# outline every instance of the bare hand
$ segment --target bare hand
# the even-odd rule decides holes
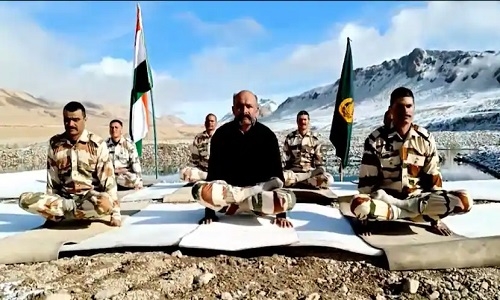
[[[139,190],[143,188],[142,184],[138,185],[137,184],[134,188],[135,190]]]
[[[431,223],[431,232],[436,234],[439,235],[446,236],[450,236],[453,234],[450,230],[444,223],[440,222],[435,222],[437,223]]]
[[[197,223],[201,225],[206,224],[212,224],[210,223],[219,221],[219,218],[216,216],[205,216],[205,217],[201,219],[201,220]]]
[[[276,218],[271,222],[274,224],[282,228],[293,228],[293,225],[288,219],[284,218]]]

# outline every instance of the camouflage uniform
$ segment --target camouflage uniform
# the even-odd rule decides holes
[[[127,172],[115,175],[117,184],[120,186],[128,188],[142,187],[143,186],[141,165],[137,150],[134,143],[129,139],[122,136],[118,142],[114,143],[112,139],[108,138],[106,142],[115,170],[122,168],[126,168]]]
[[[251,212],[257,215],[275,215],[292,210],[296,202],[295,194],[290,190],[282,188],[283,184],[279,179],[275,178],[267,182],[251,187],[240,187],[232,186],[221,180],[217,180],[209,182],[203,181],[196,182],[191,191],[194,199],[204,206],[217,212],[227,215],[232,215]]]
[[[47,182],[46,193],[39,192],[35,193],[27,192],[20,195],[19,206],[24,210],[31,213],[40,215],[45,218],[52,221],[60,221],[64,219],[90,219],[106,215],[111,215],[111,220],[121,221],[120,208],[117,195],[117,189],[113,167],[105,141],[98,136],[84,129],[80,138],[74,145],[62,134],[53,136],[50,140],[47,158]]]
[[[333,177],[327,173],[324,165],[323,156],[321,150],[321,144],[316,133],[308,131],[303,137],[297,129],[286,136],[283,148],[283,157],[285,185],[289,187],[299,184],[316,188],[327,188],[333,181]]]
[[[186,181],[195,182],[201,180],[205,180],[207,177],[209,155],[210,153],[210,144],[212,136],[207,133],[207,131],[203,131],[195,136],[193,143],[190,148],[191,152],[191,158],[190,162],[192,166],[189,166],[182,169],[180,173],[180,177],[182,181]]]
[[[473,204],[473,200],[465,190],[449,191],[442,190],[442,179],[438,164],[439,159],[434,138],[426,129],[413,124],[406,138],[402,138],[392,126],[388,128],[383,126],[371,133],[365,141],[364,152],[360,168],[358,190],[360,194],[353,197],[351,204],[351,211],[358,219],[390,220],[399,219],[407,219],[419,222],[424,221],[434,223],[451,214],[461,214],[469,212]]]

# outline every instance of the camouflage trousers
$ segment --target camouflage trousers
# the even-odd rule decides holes
[[[196,182],[201,180],[205,180],[207,177],[207,172],[203,171],[196,167],[184,167],[180,172],[180,178],[182,181],[191,182]]]
[[[126,173],[116,174],[116,179],[117,185],[121,186],[122,187],[129,188],[142,187],[142,178],[131,172],[124,172]]]
[[[55,221],[60,221],[64,219],[95,219],[109,214],[113,220],[121,221],[121,217],[120,206],[118,200],[112,201],[111,197],[106,193],[101,193],[93,191],[89,191],[82,195],[73,195],[67,198],[56,195],[50,195],[40,192],[26,192],[20,195],[18,204],[20,208],[30,213],[39,215],[48,220]]]
[[[229,215],[252,212],[258,215],[274,215],[292,210],[296,203],[296,198],[294,193],[290,190],[281,188],[284,184],[278,179],[274,179],[270,181],[251,187],[240,187],[232,186],[223,181],[214,181],[210,182],[202,181],[198,181],[192,188],[192,197],[202,205],[215,211]]]
[[[293,187],[297,185],[309,186],[312,188],[319,188],[324,189],[329,187],[333,182],[333,176],[326,172],[322,168],[318,168],[311,172],[296,172],[289,170],[284,170],[285,186],[288,187]]]
[[[441,190],[430,192],[426,192],[401,200],[388,195],[384,190],[378,190],[370,195],[362,194],[354,196],[350,204],[351,211],[358,219],[362,220],[366,219],[373,220],[388,220],[405,219],[417,222],[430,222],[437,221],[450,215],[463,214],[469,212],[473,205],[473,200],[469,194],[464,190],[449,191]]]

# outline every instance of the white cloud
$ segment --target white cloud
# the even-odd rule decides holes
[[[155,102],[159,112],[189,111],[187,115],[196,116],[187,120],[192,121],[203,118],[207,111],[214,110],[219,114],[229,111],[232,93],[241,89],[252,89],[259,95],[284,95],[288,92],[314,87],[325,82],[332,82],[338,78],[348,35],[352,40],[353,55],[355,67],[366,66],[407,54],[415,47],[439,49],[483,50],[500,48],[500,2],[450,2],[429,2],[426,7],[399,10],[392,18],[388,29],[381,33],[377,28],[362,26],[355,22],[336,26],[336,33],[329,39],[317,44],[303,45],[288,45],[265,52],[257,53],[227,42],[239,36],[257,36],[265,32],[261,25],[249,18],[223,24],[207,23],[190,14],[182,16],[201,34],[223,37],[224,45],[210,49],[205,49],[185,62],[186,66],[181,74],[156,71],[154,77],[155,89]],[[130,94],[132,67],[131,62],[107,56],[93,62],[87,50],[39,26],[24,12],[0,4],[0,34],[4,45],[0,49],[0,87],[23,90],[49,98],[66,101],[72,99],[127,103]]]

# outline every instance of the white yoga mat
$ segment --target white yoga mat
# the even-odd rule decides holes
[[[125,196],[121,199],[122,202],[135,201],[146,200],[153,199],[151,200],[163,199],[164,196],[171,194],[181,187],[185,185],[185,183],[158,183],[149,187],[138,190],[132,193]]]
[[[355,184],[351,182],[334,182],[334,183],[330,185],[330,189],[333,193],[339,197],[353,196],[358,194],[357,188],[357,184]]]
[[[0,204],[0,239],[13,235],[21,233],[40,226],[44,224],[45,220],[43,218],[36,215],[30,214],[24,211],[16,204]]]
[[[124,247],[158,247],[177,246],[182,237],[193,231],[199,226],[198,221],[204,216],[204,208],[197,203],[183,204],[175,204],[163,203],[161,204],[151,204],[140,212],[127,218],[124,222],[121,228],[115,229],[98,235],[83,241],[77,244],[66,245],[61,248],[61,252],[65,252],[94,249],[106,249]]]
[[[469,213],[462,215],[449,216],[443,219],[443,222],[456,234],[470,238],[486,237],[493,236],[500,236],[500,203],[489,203],[487,204],[480,204],[474,205]]]
[[[468,191],[473,199],[482,200],[496,201],[500,201],[500,180],[496,179],[490,180],[480,180],[458,181],[453,181],[443,182],[443,188],[449,190],[464,189]]]
[[[194,231],[183,238],[178,246],[188,248],[227,251],[237,251],[260,248],[278,246],[286,246],[298,242],[298,238],[297,234],[293,228],[279,228],[277,225],[271,224],[271,218],[264,218],[250,215],[219,216],[220,220],[211,224],[205,225],[201,225]]]
[[[339,209],[327,206],[322,206],[313,204],[299,203],[294,208],[289,215],[299,238],[299,242],[291,246],[312,246],[336,248],[356,253],[373,256],[383,255],[383,251],[372,247],[355,234],[349,222],[341,213]]]
[[[46,188],[46,170],[38,170],[34,171],[29,171],[10,173],[6,173],[0,174],[0,199],[4,198],[17,198],[24,192],[44,192]]]

